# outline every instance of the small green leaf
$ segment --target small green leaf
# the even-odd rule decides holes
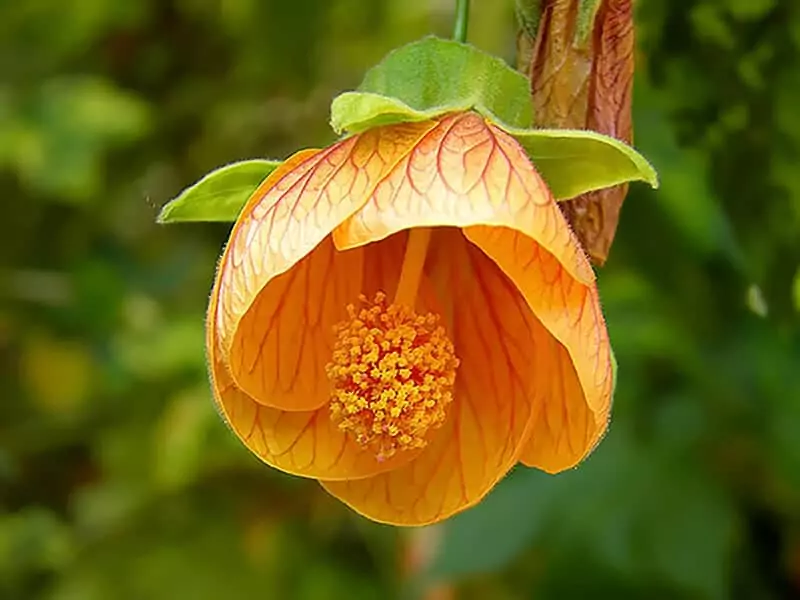
[[[233,163],[220,168],[208,174],[192,186],[186,189],[163,207],[157,219],[158,223],[195,222],[203,221],[210,222],[233,222],[250,196],[258,186],[282,161],[255,159]]]
[[[746,293],[745,300],[746,305],[753,313],[762,318],[766,318],[769,313],[769,307],[764,296],[763,292],[759,286],[754,283],[749,286]]]
[[[795,275],[792,288],[792,294],[794,302],[794,305],[797,311],[800,312],[800,266]]]
[[[336,131],[357,132],[378,124],[423,119],[454,111],[473,110],[492,120],[514,127],[528,127],[533,123],[528,80],[500,59],[469,45],[433,37],[427,37],[392,51],[377,65],[368,71],[357,93],[349,93],[343,100],[337,97],[332,106],[331,123]]]
[[[629,181],[645,181],[654,188],[658,187],[658,177],[655,170],[645,158],[631,147],[616,139],[587,130],[551,129],[511,129],[503,127],[525,148],[533,163],[548,185],[555,198],[561,200],[573,198],[583,193],[612,186]]]
[[[370,128],[397,123],[423,121],[434,117],[440,114],[438,110],[421,111],[415,110],[398,99],[367,92],[345,92],[334,99],[331,108],[331,126],[338,135],[346,131],[350,133],[359,133]]]

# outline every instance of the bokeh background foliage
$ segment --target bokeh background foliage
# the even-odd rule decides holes
[[[216,258],[228,228],[220,225],[157,226],[157,207],[212,168],[234,160],[255,157],[283,158],[299,146],[329,143],[328,106],[334,94],[357,85],[364,70],[391,48],[431,32],[448,35],[452,11],[450,0],[138,0],[0,1],[0,394],[0,598],[62,600],[193,598],[397,598],[408,586],[408,533],[367,523],[327,497],[315,483],[286,477],[260,465],[221,424],[210,401],[203,355],[203,314]],[[800,4],[775,0],[651,0],[639,3],[634,143],[660,170],[661,190],[632,185],[609,262],[598,278],[620,369],[612,430],[593,456],[578,469],[555,477],[517,469],[478,507],[425,533],[424,563],[414,582],[447,581],[458,598],[800,598],[800,104]],[[473,0],[470,40],[513,61],[513,2]]]

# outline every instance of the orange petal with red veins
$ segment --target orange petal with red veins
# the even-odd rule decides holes
[[[565,348],[578,376],[580,395],[550,392],[557,409],[566,411],[584,401],[594,420],[594,428],[586,434],[578,417],[560,420],[563,426],[551,434],[556,441],[567,435],[574,447],[565,458],[565,445],[552,455],[530,462],[552,472],[571,466],[591,451],[605,428],[612,394],[610,351],[605,324],[598,301],[593,271],[553,198],[517,141],[471,112],[446,117],[420,141],[411,153],[378,185],[368,203],[333,233],[337,247],[354,247],[389,234],[401,227],[445,225],[461,225],[467,237],[485,251],[519,288],[534,315]],[[548,377],[540,383],[550,389],[558,382]]]
[[[529,439],[519,458],[523,464],[554,473],[573,467],[583,459],[595,446],[606,429],[607,413],[596,415],[590,409],[570,356],[564,347],[552,337],[548,336],[537,343],[537,353],[547,354],[547,362],[551,365],[546,376],[537,382],[536,399]]]
[[[362,206],[376,185],[434,124],[434,122],[397,125],[375,129],[342,141],[325,150],[300,152],[275,170],[248,201],[234,228],[217,272],[219,301],[214,319],[223,361],[237,386],[251,398],[264,405],[285,410],[306,411],[323,405],[328,399],[324,367],[330,357],[333,325],[345,315],[345,305],[355,300],[360,287],[358,255],[340,256],[325,239],[334,228]]]
[[[534,169],[524,150],[511,136],[489,124],[476,113],[456,113],[443,118],[423,136],[410,152],[402,157],[391,172],[379,183],[363,208],[334,231],[334,242],[338,248],[350,248],[381,239],[395,232],[409,227],[490,225],[510,227],[521,231],[559,259],[572,277],[583,283],[593,283],[594,274],[546,186]]]
[[[563,348],[544,349],[558,357],[552,374],[540,383],[546,391],[544,405],[537,408],[529,443],[521,458],[523,463],[551,472],[557,472],[573,466],[591,452],[606,429],[613,390],[613,380],[609,340],[595,285],[587,286],[574,280],[558,259],[521,233],[506,228],[472,227],[465,230],[466,236],[489,255],[515,284],[538,319]]]
[[[327,406],[311,411],[285,411],[265,406],[251,397],[237,386],[223,361],[215,319],[218,301],[217,282],[211,296],[207,325],[207,352],[215,400],[224,418],[247,448],[269,465],[292,474],[310,478],[351,479],[366,477],[403,465],[415,457],[416,453],[407,453],[379,462],[371,452],[367,452],[346,437],[331,421]],[[383,282],[375,278],[396,276],[400,266],[387,263],[387,257],[398,256],[402,259],[403,246],[393,238],[374,246],[374,254],[382,256],[381,269],[379,273],[372,258],[363,261],[365,271],[363,279],[371,286],[380,286]],[[333,245],[328,237],[320,246],[329,248]]]
[[[330,397],[330,385],[323,368],[332,356],[334,325],[347,317],[346,306],[357,300],[362,289],[363,251],[339,252],[328,237],[289,270],[272,279],[254,299],[248,311],[242,316],[230,352],[230,372],[239,385],[246,384],[249,395],[261,404],[286,410],[304,411],[316,409],[326,404]]]
[[[450,290],[458,290],[459,298],[453,305],[451,335],[461,364],[458,370],[454,398],[443,427],[430,437],[428,447],[409,464],[373,477],[354,481],[321,481],[327,490],[358,512],[374,520],[399,525],[421,525],[441,520],[480,501],[517,461],[528,435],[532,410],[532,389],[538,378],[546,376],[547,363],[536,364],[536,357],[550,358],[534,351],[539,335],[550,336],[535,320],[518,291],[488,258],[454,229],[437,230],[432,237],[431,258],[435,263],[445,259],[451,264],[446,271]]]

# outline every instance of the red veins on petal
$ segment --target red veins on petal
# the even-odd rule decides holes
[[[518,460],[554,473],[574,465],[590,452],[606,428],[611,396],[610,350],[591,267],[548,190],[517,141],[474,113],[457,113],[430,122],[384,126],[338,142],[326,150],[300,152],[272,174],[245,206],[221,261],[209,307],[207,344],[215,397],[223,415],[246,446],[268,464],[293,474],[320,479],[328,491],[371,519],[411,526],[435,522],[477,503]],[[346,317],[346,305],[380,290],[392,298],[396,290],[409,228],[434,227],[416,303],[418,310],[440,314],[460,360],[453,400],[442,428],[431,430],[426,448],[379,460],[338,429],[331,420],[327,403],[330,391],[324,368],[331,357],[334,324]]]
[[[334,232],[334,240],[338,248],[350,248],[376,240],[408,227],[492,225],[518,228],[561,260],[572,276],[584,283],[594,282],[594,273],[571,233],[549,191],[529,160],[524,150],[512,137],[474,113],[458,113],[443,118],[405,155],[375,188],[365,205]]]
[[[226,367],[214,316],[218,305],[218,280],[212,293],[208,313],[206,341],[209,365],[215,401],[222,415],[246,447],[269,465],[286,472],[305,477],[335,479],[352,479],[370,476],[406,463],[414,458],[415,453],[394,457],[383,462],[376,461],[373,454],[366,452],[335,427],[330,420],[327,406],[307,411],[285,411],[268,407],[256,401],[237,386]],[[368,258],[363,261],[365,279],[374,279],[374,259]],[[382,247],[375,247],[376,254],[386,255]],[[388,253],[396,253],[393,248],[388,248]]]
[[[547,372],[547,364],[536,362],[534,329],[538,324],[516,289],[480,250],[467,242],[457,229],[436,230],[433,252],[444,254],[452,261],[449,286],[459,291],[459,300],[455,303],[451,334],[461,362],[456,382],[455,399],[445,423],[418,458],[406,465],[377,476],[356,481],[322,482],[325,488],[360,513],[376,521],[407,525],[420,525],[441,520],[478,502],[517,461],[528,434],[531,412],[531,393],[536,376]]]
[[[551,376],[539,383],[546,391],[546,400],[537,415],[531,442],[536,452],[526,450],[522,458],[523,462],[553,472],[574,466],[592,450],[606,429],[613,391],[613,381],[609,339],[595,286],[581,285],[570,276],[556,258],[521,234],[496,228],[476,227],[465,230],[466,236],[488,254],[515,284],[536,317],[565,351],[553,355],[553,361],[570,360],[578,382],[561,378],[561,374],[572,374],[567,365],[555,364]],[[559,442],[554,445],[535,440],[537,427],[551,430],[547,433],[555,442],[563,435],[569,436],[569,443]],[[560,420],[554,411],[564,411]],[[584,405],[590,414],[583,416]]]
[[[360,287],[358,256],[334,252],[329,243],[322,243],[336,226],[361,207],[372,190],[403,153],[407,153],[434,123],[413,123],[372,130],[340,142],[323,151],[307,151],[296,154],[270,176],[248,202],[235,226],[218,271],[219,306],[214,319],[225,361],[237,386],[259,403],[277,408],[302,411],[322,406],[327,400],[324,366],[329,359],[333,325],[345,315],[345,305],[357,298]]]

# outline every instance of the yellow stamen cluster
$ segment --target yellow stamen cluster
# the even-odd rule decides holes
[[[389,458],[398,451],[425,447],[427,431],[441,426],[445,419],[446,408],[453,398],[452,391],[459,362],[454,353],[454,348],[436,314],[419,315],[405,305],[387,304],[385,294],[379,292],[372,303],[362,296],[360,310],[348,305],[349,318],[335,327],[335,342],[331,363],[325,368],[332,384],[330,407],[331,418],[342,431],[352,435],[357,443],[374,451],[378,460]]]

